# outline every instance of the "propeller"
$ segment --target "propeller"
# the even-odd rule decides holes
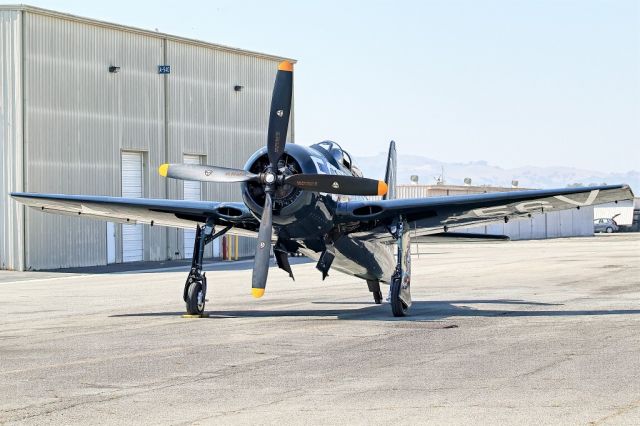
[[[359,195],[363,196],[384,195],[387,191],[387,184],[383,181],[352,176],[340,175],[314,174],[298,174],[285,177],[283,182],[300,189],[327,193],[347,195]]]
[[[284,152],[289,121],[291,106],[293,83],[293,64],[284,60],[279,64],[273,91],[269,122],[267,141],[268,156],[271,168],[275,169],[279,160]]]
[[[278,176],[276,180],[278,183],[282,182],[303,190],[312,190],[318,192],[347,195],[359,195],[363,196],[376,195],[384,195],[388,189],[385,182],[372,179],[341,175],[311,174],[298,174],[284,177]],[[256,181],[266,183],[267,177],[265,173],[257,174],[240,169],[228,168],[216,166],[183,164],[163,164],[159,170],[160,175],[171,178],[194,181],[227,183]]]
[[[278,162],[283,154],[286,141],[291,106],[293,79],[293,64],[284,60],[279,66],[273,90],[269,122],[267,145],[267,152],[270,163],[262,175],[265,192],[265,202],[261,218],[253,270],[252,275],[252,295],[256,298],[262,297],[264,293],[268,274],[272,231],[272,217],[273,213],[272,198],[277,182],[276,170]]]
[[[216,166],[185,164],[164,164],[159,167],[159,173],[161,176],[184,180],[208,182],[223,182],[227,183],[236,182],[245,182],[259,179],[259,175],[240,169],[228,168]]]
[[[272,198],[277,187],[284,184],[288,184],[300,189],[326,193],[349,195],[384,195],[387,191],[387,183],[377,180],[344,175],[300,174],[285,176],[277,169],[278,162],[284,153],[290,116],[293,84],[293,64],[284,60],[279,65],[273,90],[267,139],[267,153],[269,164],[262,173],[256,174],[245,170],[206,165],[164,164],[159,167],[160,175],[171,178],[184,180],[210,182],[259,182],[264,186],[265,202],[260,222],[252,278],[252,295],[257,298],[264,295],[268,273],[273,229],[273,202]]]
[[[255,298],[259,298],[263,296],[265,289],[268,272],[271,247],[272,227],[272,202],[271,195],[268,191],[265,195],[265,202],[258,235],[258,240],[254,260],[254,267],[252,277],[252,294]]]

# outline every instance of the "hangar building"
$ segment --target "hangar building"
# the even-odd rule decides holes
[[[0,5],[0,268],[17,270],[73,267],[142,260],[164,260],[191,256],[193,232],[142,225],[119,225],[79,218],[45,214],[27,209],[10,199],[8,192],[17,191],[179,199],[240,201],[240,188],[234,184],[196,184],[160,178],[156,170],[161,163],[206,163],[239,168],[253,152],[266,144],[269,107],[277,65],[283,58],[26,6]],[[253,253],[253,243],[248,238],[239,243],[240,255]],[[289,141],[294,142],[294,127],[290,125]]]

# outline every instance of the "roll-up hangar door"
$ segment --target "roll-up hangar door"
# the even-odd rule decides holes
[[[183,200],[200,201],[201,199],[201,182],[193,181],[183,181]],[[195,229],[183,229],[183,253],[185,258],[191,258],[193,254],[193,247],[195,239]],[[196,155],[184,155],[183,162],[185,164],[201,164],[201,157]]]
[[[121,161],[122,173],[121,179],[122,185],[122,197],[131,198],[141,198],[143,195],[143,154],[139,152],[122,152],[122,157]],[[143,225],[122,225],[122,262],[143,261]]]

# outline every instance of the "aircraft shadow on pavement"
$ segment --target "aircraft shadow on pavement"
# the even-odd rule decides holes
[[[511,306],[562,306],[562,304],[555,304],[517,300],[449,300],[445,301],[413,301],[409,316],[397,318],[391,316],[388,304],[376,305],[372,302],[366,307],[351,309],[317,309],[257,310],[253,309],[241,310],[207,310],[210,319],[241,318],[316,317],[335,317],[341,320],[409,321],[430,321],[448,319],[458,317],[502,317],[506,318],[523,317],[566,317],[619,315],[640,314],[640,310],[630,309],[598,310],[553,310],[549,309],[539,310],[514,310]],[[148,312],[114,315],[110,317],[152,317],[181,316],[185,312]],[[512,305],[507,309],[483,309],[467,306],[473,304],[481,304]],[[364,302],[357,301],[351,302],[312,302],[316,304],[361,306]]]
[[[143,274],[169,272],[181,272],[188,273],[191,266],[191,260],[175,260],[160,262],[156,261],[142,262],[130,262],[88,267],[82,267],[61,269],[41,270],[40,272],[71,274],[69,273],[102,275],[103,274]],[[205,259],[203,268],[203,272],[211,274],[221,271],[236,271],[253,270],[253,264],[252,258],[238,261],[228,261]],[[290,257],[290,265],[297,265],[314,262],[312,260],[304,257]],[[270,268],[278,268],[274,260],[269,264]]]

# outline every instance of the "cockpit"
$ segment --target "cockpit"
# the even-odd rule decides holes
[[[329,155],[331,159],[335,160],[335,164],[346,168],[351,171],[354,175],[362,177],[361,171],[356,167],[353,164],[351,157],[348,152],[342,149],[338,143],[328,140],[327,140],[311,146],[326,151]]]

